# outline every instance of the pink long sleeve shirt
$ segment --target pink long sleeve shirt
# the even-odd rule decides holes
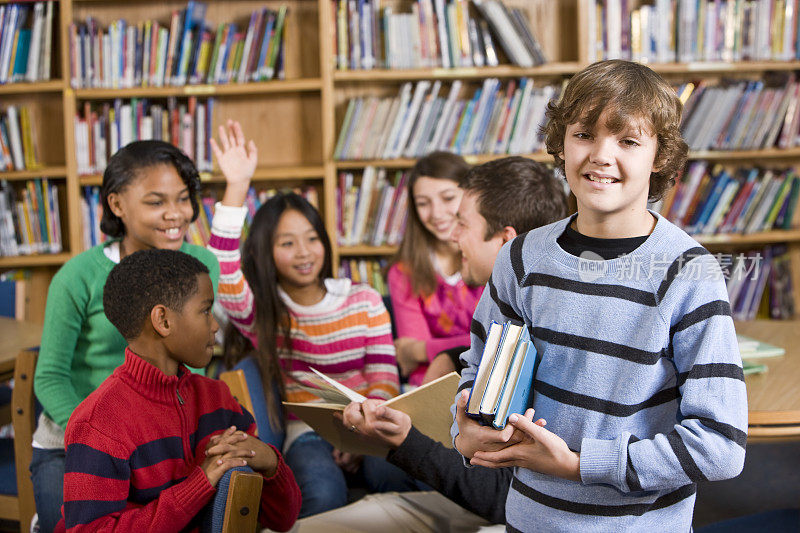
[[[460,278],[453,284],[448,283],[441,275],[437,274],[437,283],[435,291],[429,296],[425,297],[414,293],[410,278],[401,264],[395,264],[389,270],[388,281],[397,332],[397,337],[408,337],[423,340],[426,344],[426,352],[429,362],[442,351],[453,347],[470,345],[470,327],[473,313],[483,291],[483,287],[470,287]],[[409,384],[420,385],[429,364],[421,364],[409,377]]]

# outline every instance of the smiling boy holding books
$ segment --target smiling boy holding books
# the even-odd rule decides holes
[[[743,466],[747,424],[746,391],[723,275],[713,256],[680,229],[647,208],[647,201],[659,198],[670,187],[686,159],[687,148],[678,131],[682,106],[670,86],[649,68],[635,63],[615,60],[592,64],[571,78],[560,101],[549,104],[546,143],[577,199],[578,214],[520,236],[502,248],[474,317],[484,328],[473,328],[471,348],[463,357],[469,365],[462,373],[460,390],[472,386],[485,342],[485,329],[492,320],[526,326],[541,359],[533,384],[535,416],[547,420],[546,429],[530,422],[530,417],[511,415],[509,426],[489,440],[478,422],[463,415],[468,390],[461,390],[452,432],[455,446],[472,465],[516,468],[506,504],[506,523],[511,531],[640,530],[690,530],[697,482],[735,477]]]

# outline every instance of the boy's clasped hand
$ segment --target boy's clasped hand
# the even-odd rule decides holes
[[[534,422],[534,410],[530,407],[523,415],[513,414],[509,417],[509,423],[502,431],[483,425],[466,414],[469,392],[465,390],[460,393],[456,407],[456,419],[459,429],[455,442],[456,449],[473,465],[492,468],[521,467],[575,481],[580,481],[580,470],[579,455],[569,449],[564,440],[544,428],[546,420],[540,418]]]
[[[240,466],[249,466],[254,470],[262,472],[268,477],[274,474],[277,467],[277,456],[272,448],[259,439],[251,437],[246,433],[237,429],[234,425],[221,433],[210,438],[205,451],[206,457],[201,466],[212,486],[216,486],[223,475],[232,468]]]

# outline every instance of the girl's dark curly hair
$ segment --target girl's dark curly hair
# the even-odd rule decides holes
[[[157,140],[133,141],[119,150],[111,157],[104,173],[100,194],[103,212],[100,227],[103,232],[113,238],[124,237],[125,227],[121,219],[112,212],[108,203],[108,196],[113,193],[120,193],[134,180],[139,177],[141,170],[160,165],[172,165],[187,187],[193,213],[192,222],[198,217],[199,209],[197,194],[200,188],[199,174],[192,160],[178,148],[167,142]]]

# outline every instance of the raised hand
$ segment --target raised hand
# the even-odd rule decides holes
[[[210,144],[218,165],[225,177],[227,185],[222,202],[225,205],[241,206],[244,202],[250,182],[254,174],[258,158],[257,149],[253,140],[246,141],[241,126],[239,122],[228,119],[225,126],[219,126],[219,143],[212,137]]]
[[[521,440],[515,444],[496,451],[476,451],[470,462],[475,465],[497,468],[518,466],[542,473],[576,481],[580,481],[580,457],[578,453],[571,451],[563,439],[544,428],[541,424],[532,422],[533,414],[533,409],[528,409],[525,417],[513,413],[509,418],[509,425],[517,429],[523,436]]]

